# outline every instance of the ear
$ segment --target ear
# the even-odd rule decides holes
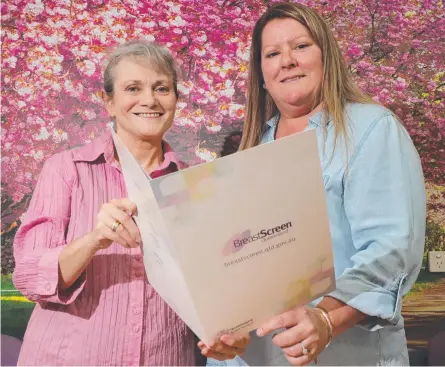
[[[115,111],[113,97],[108,96],[104,91],[101,91],[101,96],[108,113],[109,113],[110,117],[114,118],[116,114]]]

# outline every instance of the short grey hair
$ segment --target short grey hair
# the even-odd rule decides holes
[[[158,72],[166,75],[172,78],[176,96],[178,97],[177,80],[177,73],[174,60],[170,52],[165,48],[153,42],[142,40],[132,40],[124,43],[118,46],[108,54],[106,65],[103,76],[105,93],[111,98],[114,94],[114,88],[115,76],[114,69],[122,59],[129,58],[142,63],[147,64]]]

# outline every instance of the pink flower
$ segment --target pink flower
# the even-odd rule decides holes
[[[12,195],[12,197],[13,201],[17,203],[18,202],[20,202],[23,198],[24,194],[20,191],[15,190]]]
[[[397,91],[401,91],[406,89],[408,86],[408,85],[404,79],[400,77],[396,80],[395,88]]]
[[[362,53],[361,48],[356,44],[352,44],[347,51],[347,56],[352,57],[356,57],[361,55]]]

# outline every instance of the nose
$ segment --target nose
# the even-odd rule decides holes
[[[145,88],[142,94],[141,95],[140,104],[148,107],[152,107],[156,105],[157,104],[157,100],[154,93],[155,92],[148,88]]]
[[[282,52],[281,60],[281,64],[282,68],[292,68],[296,66],[296,61],[294,57],[293,58],[292,50],[290,47],[286,47]]]

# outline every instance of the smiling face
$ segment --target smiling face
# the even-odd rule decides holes
[[[307,28],[295,20],[290,18],[271,20],[263,29],[261,40],[261,67],[265,86],[280,111],[294,107],[302,108],[311,110],[316,104],[323,76],[322,52],[320,48],[311,37]]]
[[[117,134],[124,134],[136,140],[161,140],[166,131],[170,128],[174,118],[177,99],[172,78],[156,71],[150,66],[149,60],[135,60],[129,57],[121,59],[114,69],[114,91],[113,96],[107,98],[106,106],[110,116],[115,118]]]

